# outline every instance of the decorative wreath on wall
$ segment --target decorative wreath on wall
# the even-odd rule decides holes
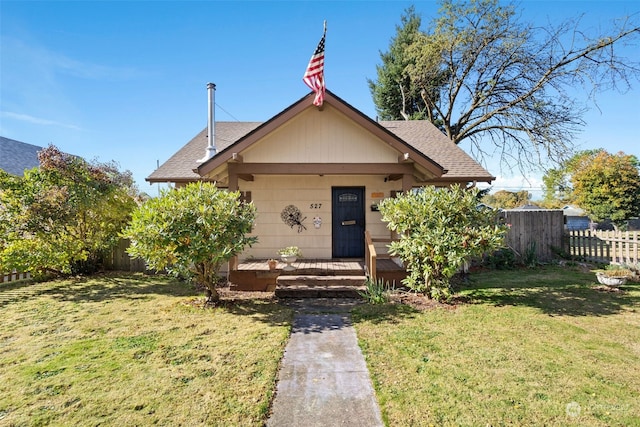
[[[300,233],[307,228],[302,224],[306,217],[302,218],[302,214],[296,206],[292,205],[287,205],[281,213],[281,218],[285,224],[289,225],[293,229],[294,226],[297,226],[297,230],[299,234]]]

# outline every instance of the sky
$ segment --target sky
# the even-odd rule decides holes
[[[131,170],[140,190],[155,196],[157,186],[151,187],[144,179],[201,130],[207,123],[207,82],[215,83],[216,121],[266,121],[310,92],[301,80],[307,64],[319,40],[326,20],[325,80],[328,89],[373,119],[377,116],[366,79],[376,79],[376,65],[381,64],[380,52],[387,51],[403,11],[413,4],[424,25],[437,15],[437,1],[69,1],[0,0],[0,136],[40,146],[54,145],[66,152],[101,162],[116,161],[122,170]],[[627,93],[609,92],[598,96],[598,107],[588,103],[590,110],[583,118],[587,124],[574,143],[580,149],[598,148],[640,156],[640,82],[635,80]],[[543,25],[581,16],[581,27],[592,30],[611,27],[613,20],[631,15],[640,21],[640,3],[636,0],[610,1],[571,0],[559,1],[525,0],[518,3],[523,20]],[[497,178],[492,189],[527,190],[539,197],[542,173],[522,174],[501,169],[495,159],[488,159],[484,166]],[[625,56],[639,60],[640,46],[625,47]]]

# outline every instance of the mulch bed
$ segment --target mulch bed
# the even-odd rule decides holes
[[[202,309],[206,308],[229,307],[239,305],[247,302],[259,300],[270,302],[277,302],[274,292],[270,292],[258,291],[254,292],[250,291],[237,291],[231,290],[228,285],[225,286],[220,286],[216,288],[221,299],[215,303],[206,303],[204,296],[200,297],[191,298],[182,302],[183,304]]]

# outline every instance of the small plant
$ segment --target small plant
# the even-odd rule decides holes
[[[365,283],[365,290],[364,290],[357,293],[370,304],[381,304],[386,303],[388,299],[387,294],[390,288],[389,284],[381,278],[375,280],[369,277]]]
[[[515,254],[511,248],[502,248],[485,257],[485,264],[492,269],[499,270],[509,270],[515,268]]]
[[[290,246],[288,247],[282,248],[278,250],[278,254],[282,256],[290,256],[301,257],[302,255],[301,251],[300,250],[297,246]]]
[[[538,265],[537,248],[537,241],[531,241],[528,245],[525,251],[523,258],[523,262],[525,266],[529,268],[533,268]]]
[[[592,270],[596,275],[600,275],[608,277],[617,278],[630,278],[634,276],[634,272],[629,269],[616,265],[609,265],[602,269]]]

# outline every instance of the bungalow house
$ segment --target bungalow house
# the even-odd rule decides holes
[[[243,198],[252,201],[257,209],[257,221],[253,232],[260,241],[241,255],[240,259],[266,259],[275,257],[279,248],[298,245],[306,259],[330,259],[363,258],[365,254],[365,230],[374,238],[389,238],[390,234],[377,209],[377,203],[397,192],[428,185],[445,187],[454,184],[468,186],[478,182],[490,182],[495,178],[428,121],[374,121],[328,90],[321,108],[313,105],[314,93],[310,93],[264,123],[250,122],[213,122],[212,117],[212,98],[210,89],[210,125],[193,138],[147,178],[150,183],[172,183],[178,187],[194,181],[214,181],[218,187],[241,192]],[[238,264],[233,262],[230,266],[232,282]],[[209,135],[213,135],[214,144],[208,144]]]

